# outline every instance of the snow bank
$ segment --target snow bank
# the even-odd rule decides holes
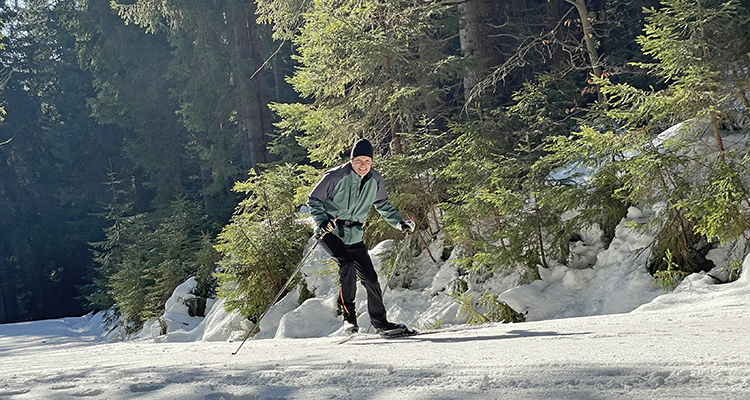
[[[737,303],[737,298],[750,297],[750,255],[746,255],[743,264],[743,272],[737,281],[726,284],[719,284],[705,272],[692,274],[685,278],[677,288],[667,296],[661,296],[638,308],[635,312],[650,312],[669,309],[681,312],[690,312],[694,313],[707,312],[716,307],[726,308],[741,307],[745,305]],[[703,306],[706,310],[702,311],[698,308]]]
[[[191,316],[187,304],[190,300],[197,298],[192,293],[197,285],[196,278],[192,277],[177,287],[165,304],[165,312],[162,317],[147,321],[142,330],[134,336],[134,339],[152,338],[157,341],[168,342],[219,341],[234,339],[238,336],[237,331],[241,331],[246,320],[236,313],[229,313],[224,310],[224,300],[206,299],[205,317]]]
[[[341,322],[335,313],[336,306],[335,297],[330,296],[326,298],[314,298],[306,300],[303,304],[282,316],[275,334],[276,338],[303,338],[327,336],[336,331],[341,326]]]
[[[519,274],[497,275],[481,283],[469,282],[469,292],[480,294],[487,290],[501,294],[500,298],[517,311],[525,314],[528,321],[629,312],[651,301],[662,293],[646,270],[648,251],[643,251],[653,239],[650,234],[633,230],[629,222],[645,222],[654,211],[632,207],[627,216],[616,228],[615,238],[606,250],[601,242],[602,233],[597,225],[581,232],[581,241],[572,244],[574,256],[569,267],[560,264],[539,270],[542,279],[527,285],[518,286]],[[306,285],[316,296],[298,305],[299,291],[295,288],[268,311],[253,339],[308,338],[343,334],[342,318],[336,314],[338,287],[336,270],[327,254],[317,246],[301,268]],[[409,280],[409,288],[405,289],[396,284],[387,289],[384,275],[380,277],[389,320],[424,329],[436,326],[448,326],[466,323],[455,300],[445,295],[459,276],[454,259],[433,261],[426,250],[414,258],[409,274],[398,277]],[[165,306],[165,313],[161,320],[150,321],[139,336],[168,342],[237,340],[253,325],[235,313],[226,313],[221,301],[207,305],[207,318],[189,317],[185,302],[194,297],[191,293],[197,283],[191,278],[177,288]],[[366,292],[360,286],[356,298],[358,323],[363,330],[372,331],[367,311]],[[381,243],[370,251],[375,269],[380,271],[382,255],[395,243],[389,240]],[[441,254],[440,241],[431,244],[432,254]],[[167,333],[161,334],[165,324]],[[315,243],[312,239],[308,247]]]
[[[191,336],[189,333],[202,322],[203,317],[190,317],[186,301],[196,297],[191,293],[197,285],[196,279],[192,277],[180,285],[174,290],[172,295],[165,304],[165,312],[162,317],[152,319],[146,322],[141,332],[134,336],[135,339],[144,338],[159,338],[160,340],[177,341],[187,341]],[[167,336],[162,336],[165,334],[170,334]]]
[[[631,222],[646,222],[651,217],[651,210],[642,210],[631,206],[627,215],[616,228],[615,237],[608,248],[597,253],[594,265],[590,268],[572,269],[562,265],[554,265],[548,269],[539,268],[541,280],[509,290],[501,294],[500,299],[517,311],[526,315],[528,321],[630,312],[639,306],[662,294],[662,290],[653,285],[653,280],[646,268],[649,252],[643,250],[653,241],[653,236],[648,233],[635,230],[630,227]],[[579,243],[576,247],[579,253],[583,251],[584,245]],[[589,247],[598,247],[593,244]]]
[[[648,221],[658,209],[658,205],[650,209],[629,208],[627,215],[616,228],[615,237],[608,248],[604,249],[601,230],[597,225],[580,232],[581,240],[571,246],[573,256],[568,265],[556,264],[547,269],[539,269],[541,279],[518,287],[520,274],[496,275],[481,283],[468,282],[470,293],[481,294],[486,290],[500,294],[499,298],[532,321],[610,314],[628,313],[634,310],[645,311],[665,306],[662,302],[683,302],[683,297],[693,293],[711,292],[714,281],[705,274],[690,275],[675,291],[674,296],[660,296],[664,292],[655,285],[647,270],[648,246],[653,240],[652,234],[633,229],[634,224]],[[310,338],[344,334],[341,316],[336,313],[338,288],[336,267],[319,246],[310,255],[301,269],[307,288],[316,295],[299,305],[299,291],[295,288],[268,311],[253,339]],[[447,295],[460,275],[454,259],[433,261],[426,250],[414,258],[409,272],[397,278],[409,280],[409,289],[404,289],[397,283],[386,289],[384,276],[379,277],[390,321],[411,325],[419,329],[462,324],[466,322],[458,304]],[[150,321],[139,336],[167,342],[192,341],[220,341],[241,339],[253,324],[234,313],[226,313],[222,301],[207,304],[207,318],[189,317],[185,302],[193,297],[190,293],[196,285],[192,278],[177,288],[165,306],[162,322]],[[373,332],[367,311],[366,291],[358,287],[356,305],[359,326],[365,331]],[[394,241],[384,241],[370,251],[375,269],[380,271],[382,255],[394,245]],[[432,254],[440,254],[442,250],[440,241],[431,243]],[[716,250],[711,257],[720,258],[727,253]],[[750,281],[746,271],[740,282]],[[159,336],[165,324],[167,333]],[[316,243],[311,239],[309,247]]]

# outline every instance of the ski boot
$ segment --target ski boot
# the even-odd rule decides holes
[[[394,324],[390,323],[383,327],[376,329],[376,333],[380,335],[381,337],[386,338],[402,337],[407,336],[412,336],[417,334],[417,332],[408,328],[408,327],[402,324]]]
[[[355,334],[359,332],[359,326],[358,328],[357,324],[353,324],[348,322],[344,322],[345,329],[345,333],[350,335]]]

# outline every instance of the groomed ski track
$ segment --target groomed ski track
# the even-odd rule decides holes
[[[709,307],[682,307],[637,313],[510,324],[500,324],[468,330],[440,332],[403,339],[384,339],[377,345],[337,345],[343,336],[302,339],[249,340],[236,356],[229,355],[237,348],[237,342],[205,342],[167,343],[150,340],[110,343],[96,342],[84,337],[66,337],[40,334],[40,330],[4,332],[0,325],[0,348],[5,371],[0,378],[0,398],[16,399],[182,399],[233,400],[292,399],[515,399],[526,400],[551,399],[750,399],[750,351],[746,345],[750,324],[748,301],[745,294]]]

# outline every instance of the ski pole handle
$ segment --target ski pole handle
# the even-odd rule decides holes
[[[318,233],[318,234],[314,236],[315,239],[319,241],[322,240],[325,235],[331,231],[320,230],[322,231]],[[337,214],[332,221],[333,221],[333,225],[335,226],[339,217]]]
[[[408,238],[416,229],[415,217],[411,217],[410,220],[412,224],[411,227],[413,229],[409,230],[404,230],[404,238]]]

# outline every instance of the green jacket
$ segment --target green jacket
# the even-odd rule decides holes
[[[317,226],[338,216],[337,229],[332,233],[341,238],[344,244],[354,244],[362,241],[364,233],[363,224],[370,209],[373,205],[379,213],[391,226],[396,227],[403,219],[398,212],[388,200],[387,193],[381,175],[376,171],[371,169],[369,173],[362,178],[352,169],[350,162],[327,171],[308,196],[308,206],[311,214]]]

